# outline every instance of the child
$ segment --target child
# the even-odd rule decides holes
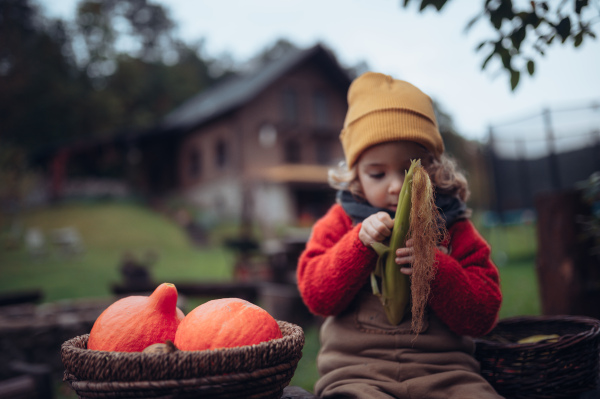
[[[490,248],[470,222],[465,204],[468,194],[467,182],[446,155],[430,98],[411,84],[377,73],[367,72],[352,82],[348,94],[348,113],[340,136],[346,159],[342,169],[329,172],[333,187],[340,189],[337,202],[315,225],[297,268],[298,285],[304,301],[313,313],[327,317],[321,328],[321,347],[317,361],[320,377],[315,386],[315,394],[325,398],[461,398],[501,398],[479,374],[479,365],[473,356],[474,343],[471,337],[481,336],[491,330],[496,322],[501,302],[498,271],[490,259]],[[389,239],[401,187],[411,159],[421,159],[436,189],[436,203],[446,223],[447,237],[435,252],[436,268],[423,327],[418,333],[411,330],[410,313],[397,327],[388,323],[381,301],[371,292],[369,277],[374,268],[377,256],[370,244]],[[404,274],[411,275],[412,241],[408,239],[406,248],[398,249],[396,261]]]

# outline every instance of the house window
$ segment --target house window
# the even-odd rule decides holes
[[[224,140],[219,140],[216,144],[215,152],[216,154],[216,166],[221,169],[225,167],[227,165],[228,159],[228,150],[227,145]]]
[[[328,125],[329,119],[328,120],[329,113],[327,97],[324,92],[320,91],[316,91],[313,95],[313,108],[314,118],[316,126],[323,127]]]
[[[261,126],[259,130],[258,137],[259,144],[264,148],[269,148],[273,147],[276,143],[277,139],[277,130],[272,124],[266,123]]]
[[[285,152],[284,156],[286,163],[300,163],[301,158],[300,149],[300,145],[298,141],[294,140],[288,140],[285,144],[284,149]]]
[[[284,121],[291,123],[298,123],[298,97],[296,91],[292,89],[288,88],[283,91],[283,105]]]
[[[194,149],[190,152],[189,157],[189,159],[188,170],[190,177],[195,178],[199,177],[201,173],[202,162],[201,161],[201,155],[199,150],[198,149]]]
[[[329,142],[321,141],[315,142],[316,150],[316,159],[318,164],[325,165],[330,163],[331,159],[331,146]]]

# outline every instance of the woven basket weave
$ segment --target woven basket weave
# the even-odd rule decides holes
[[[500,320],[495,328],[486,336],[476,340],[476,349],[475,356],[481,364],[481,373],[499,393],[507,398],[525,398],[529,399],[568,398],[578,397],[579,393],[595,390],[598,383],[600,354],[599,353],[600,331],[600,320],[588,317],[570,316],[523,316]],[[542,341],[537,343],[523,344],[516,343],[521,339],[535,335],[550,335],[555,334],[560,336],[556,342]]]
[[[301,357],[304,343],[304,332],[299,326],[283,321],[277,321],[284,337],[255,345],[215,350],[195,351],[178,351],[168,354],[164,354],[93,351],[86,349],[89,335],[83,335],[64,342],[61,348],[61,356],[65,369],[64,378],[81,398],[190,398],[194,397],[213,398],[280,398],[284,389],[289,383]]]

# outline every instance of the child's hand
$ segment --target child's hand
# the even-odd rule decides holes
[[[411,264],[414,260],[414,243],[413,239],[406,240],[406,248],[399,248],[396,252],[396,257],[395,262],[400,265],[407,264]],[[406,266],[400,269],[401,273],[408,275],[412,275],[412,267]],[[447,255],[449,252],[448,248],[441,246],[437,246],[438,250]]]
[[[396,257],[395,262],[399,265],[408,265],[400,269],[401,273],[408,275],[412,275],[412,267],[410,266],[414,260],[414,243],[413,239],[406,240],[406,247],[402,248],[398,248],[396,251]]]
[[[370,247],[373,242],[382,242],[391,235],[391,231],[393,227],[393,220],[389,214],[385,212],[379,212],[366,218],[362,223],[358,236],[361,241],[365,246]]]

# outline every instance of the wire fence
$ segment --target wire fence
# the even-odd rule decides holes
[[[546,108],[535,114],[490,127],[486,152],[493,182],[493,189],[491,210],[502,217],[515,212],[533,209],[536,195],[543,192],[571,189],[579,182],[587,179],[594,171],[600,171],[600,100],[586,105],[566,107],[555,109]]]

